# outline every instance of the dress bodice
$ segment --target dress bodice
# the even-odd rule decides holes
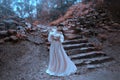
[[[64,41],[64,37],[62,33],[60,32],[55,32],[57,33],[51,32],[50,31],[48,38],[49,43],[50,42],[54,41],[58,41],[63,42]]]
[[[53,34],[52,37],[53,35],[53,39],[59,39],[60,38],[60,34],[56,33],[58,34]]]

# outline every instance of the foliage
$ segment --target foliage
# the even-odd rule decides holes
[[[54,19],[58,18],[58,16],[62,14],[63,15],[68,8],[70,6],[76,2],[77,1],[81,1],[79,0],[1,0],[0,2],[0,6],[1,5],[5,6],[8,10],[14,11],[15,14],[22,18],[30,17],[35,18],[43,18],[44,16],[48,17],[51,16],[53,20]],[[1,8],[0,12],[4,14],[4,10],[2,9]],[[54,14],[52,13],[58,13],[56,14],[52,15]]]

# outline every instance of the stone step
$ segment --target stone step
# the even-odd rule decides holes
[[[97,48],[97,47],[83,47],[85,48],[80,48],[79,50],[79,48],[71,50],[66,51],[67,54],[69,55],[73,55],[77,54],[90,52],[93,51],[99,51],[102,50]]]
[[[74,62],[76,66],[79,66],[91,64],[99,64],[111,61],[113,60],[113,58],[106,56],[102,57],[100,57],[87,59],[83,59],[73,60],[73,62]]]
[[[69,50],[78,48],[87,47],[94,47],[94,44],[90,43],[81,43],[79,44],[75,44],[63,45],[65,50]]]
[[[103,65],[104,63],[100,64],[90,64],[78,66],[77,67],[78,71],[77,72],[79,75],[83,69],[86,70],[90,69],[94,69],[103,67]],[[109,63],[111,62],[107,62],[107,64]]]
[[[66,40],[62,43],[65,45],[67,44],[71,44],[82,43],[87,43],[88,41],[88,39],[76,39],[72,40]]]
[[[64,36],[66,40],[70,40],[77,39],[81,39],[83,37],[81,35],[71,34],[65,34],[65,36]]]
[[[81,29],[75,28],[76,29],[72,29],[64,30],[63,33],[66,34],[79,34],[81,31]]]
[[[73,34],[77,32],[74,30],[64,30],[64,34],[70,34],[68,33]]]
[[[106,61],[102,63],[98,64],[89,64],[78,66],[77,67],[78,71],[76,72],[79,74],[81,74],[81,71],[91,69],[101,68],[107,66],[111,65],[111,64],[115,63],[115,61],[111,59],[110,61]]]
[[[81,39],[83,37],[81,35],[71,34],[65,34],[64,38],[66,39],[64,40],[72,40],[77,39]],[[45,34],[42,33],[42,36],[44,37],[45,41],[48,41],[48,37],[47,33],[43,33]]]
[[[100,51],[94,51],[86,53],[77,54],[69,56],[72,60],[76,59],[80,59],[91,58],[103,56],[107,56],[107,55],[103,53],[105,52]]]
[[[98,64],[90,64],[85,66],[87,67],[85,68],[89,69],[93,69],[102,67],[102,65]]]
[[[76,39],[74,40],[66,40],[62,43],[63,45],[72,44],[85,43],[89,42],[88,41],[88,39]],[[46,45],[49,46],[50,46],[50,44],[47,40]]]

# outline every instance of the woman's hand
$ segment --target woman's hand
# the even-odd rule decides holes
[[[51,35],[51,38],[54,39],[54,37],[55,36]]]
[[[54,37],[55,42],[56,41],[59,41],[60,39],[60,37]]]

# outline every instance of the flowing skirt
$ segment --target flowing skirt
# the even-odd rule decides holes
[[[49,55],[51,55],[49,57],[49,61],[48,70],[47,68],[46,73],[50,74],[48,75],[61,76],[67,76],[71,74],[76,72],[77,68],[76,66],[67,55],[63,47],[62,43],[55,41],[51,43]]]

